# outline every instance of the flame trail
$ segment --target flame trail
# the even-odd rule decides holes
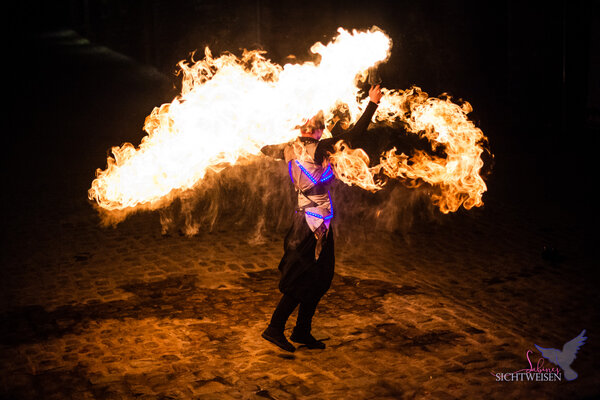
[[[293,127],[322,109],[328,119],[334,104],[341,102],[347,104],[353,121],[357,118],[365,104],[358,101],[357,75],[364,75],[368,68],[383,62],[390,56],[391,39],[380,30],[350,32],[340,28],[336,37],[327,46],[317,42],[310,50],[321,58],[318,63],[288,64],[282,67],[266,59],[261,51],[245,51],[241,59],[227,53],[215,59],[207,48],[203,60],[190,64],[183,61],[179,63],[183,77],[182,93],[170,103],[155,108],[145,121],[144,130],[149,134],[143,138],[138,148],[129,143],[113,148],[105,170],[98,169],[88,195],[103,210],[116,213],[144,209],[156,209],[167,205],[178,195],[200,184],[208,171],[217,171],[258,154],[264,145],[290,141],[299,134]],[[482,165],[480,141],[485,137],[467,118],[468,105],[461,107],[449,101],[427,98],[426,94],[415,89],[411,91],[386,91],[376,116],[376,120],[404,120],[413,132],[420,132],[433,142],[444,145],[448,158],[437,159],[418,152],[412,160],[391,151],[383,155],[378,166],[369,169],[365,152],[341,147],[333,157],[336,175],[345,183],[358,185],[373,192],[382,186],[373,179],[374,174],[382,171],[390,177],[400,177],[412,180],[420,179],[442,189],[433,199],[443,212],[454,211],[462,204],[467,208],[480,205],[485,186],[478,173]]]
[[[375,191],[382,189],[383,183],[375,182],[375,174],[382,173],[392,178],[405,178],[413,187],[425,182],[438,188],[438,192],[431,194],[433,203],[444,213],[457,211],[461,205],[467,209],[483,205],[482,197],[487,188],[480,174],[484,163],[481,157],[487,140],[481,130],[466,116],[472,109],[468,102],[459,105],[448,99],[431,98],[417,86],[406,91],[385,90],[382,100],[375,118],[382,121],[399,120],[407,124],[409,131],[425,137],[431,142],[433,147],[443,146],[447,157],[432,156],[422,151],[418,151],[410,158],[404,154],[397,154],[395,149],[386,152],[381,156],[379,165],[370,167],[367,155],[360,149],[350,149],[342,143],[338,143],[336,152],[331,157],[338,179],[350,185],[354,184],[366,190]]]

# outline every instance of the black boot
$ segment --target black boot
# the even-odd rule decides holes
[[[268,327],[262,334],[262,337],[286,351],[293,352],[295,351],[295,347],[288,341],[284,335],[285,325],[289,317],[299,303],[299,301],[288,295],[283,295],[274,312]]]
[[[282,349],[289,352],[293,352],[297,349],[288,341],[283,333],[278,330],[274,329],[269,325],[265,331],[261,335],[263,338],[276,345]]]
[[[296,325],[290,337],[292,341],[306,345],[310,349],[325,349],[325,344],[321,341],[315,339],[311,334],[312,319],[318,303],[318,298],[317,300],[305,302],[301,302],[300,305]]]
[[[310,349],[325,349],[326,345],[321,341],[314,338],[310,332],[302,331],[295,328],[294,329],[290,337],[293,342],[300,343],[306,345]]]

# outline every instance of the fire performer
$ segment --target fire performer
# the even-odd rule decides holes
[[[265,154],[286,161],[291,179],[297,192],[297,204],[292,225],[284,240],[284,254],[278,267],[281,273],[279,288],[283,294],[262,337],[289,352],[294,352],[295,348],[284,335],[285,325],[292,312],[299,306],[297,321],[290,338],[294,342],[306,345],[309,349],[324,349],[326,345],[311,334],[312,319],[320,300],[330,287],[334,272],[334,243],[331,222],[335,211],[327,187],[334,175],[328,160],[328,155],[333,152],[335,143],[341,140],[351,144],[354,139],[366,130],[382,96],[379,85],[370,87],[369,94],[370,100],[362,116],[352,128],[333,138],[320,140],[324,129],[324,118],[321,112],[299,127],[301,136],[289,144],[266,146],[261,150]]]

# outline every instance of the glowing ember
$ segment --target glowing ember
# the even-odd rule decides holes
[[[192,64],[180,62],[183,79],[182,94],[171,103],[155,108],[145,121],[144,129],[148,134],[137,148],[128,143],[113,149],[105,170],[98,170],[88,194],[103,210],[114,211],[158,208],[168,204],[174,197],[202,182],[208,170],[216,171],[258,154],[264,145],[290,141],[299,134],[293,127],[322,109],[329,120],[333,106],[340,103],[346,103],[354,121],[365,106],[358,101],[357,75],[365,75],[368,68],[387,60],[391,45],[389,37],[379,30],[351,33],[340,28],[337,37],[327,45],[316,43],[310,50],[321,57],[319,63],[287,64],[283,67],[269,61],[258,51],[245,52],[241,58],[228,54],[214,59],[207,48],[204,59]],[[430,98],[418,89],[406,91],[386,91],[376,115],[377,120],[403,120],[413,132],[422,132],[430,141],[444,145],[447,157],[443,159],[418,153],[410,159],[391,151],[382,156],[379,166],[369,168],[366,153],[339,145],[333,160],[335,175],[343,181],[373,191],[382,187],[374,178],[375,173],[382,172],[389,176],[426,182],[440,189],[433,199],[443,212],[455,211],[461,204],[468,208],[481,205],[481,197],[486,188],[480,176],[483,133],[466,117],[470,107],[467,103],[461,107],[449,101]]]

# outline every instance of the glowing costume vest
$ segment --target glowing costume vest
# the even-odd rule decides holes
[[[333,216],[333,207],[330,194],[327,187],[334,177],[332,169],[329,163],[317,164],[314,161],[314,155],[319,141],[304,143],[298,139],[285,148],[284,153],[287,164],[290,177],[297,192],[298,211],[304,212],[306,221],[311,230],[314,232],[323,224],[328,230]]]

